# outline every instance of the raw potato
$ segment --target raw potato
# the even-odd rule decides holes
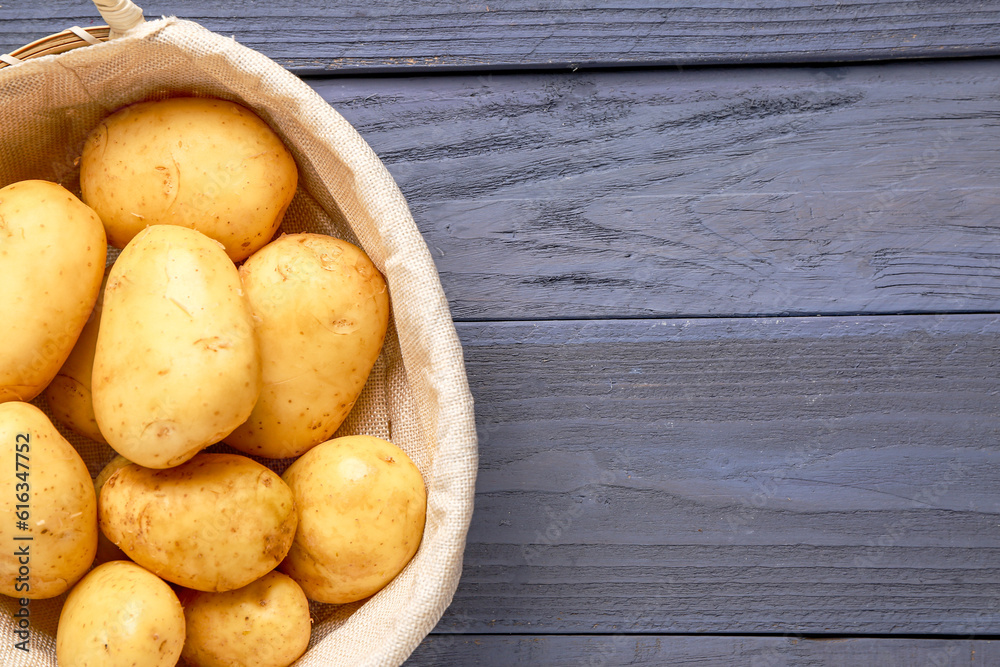
[[[280,237],[250,258],[239,271],[252,310],[260,343],[263,372],[263,390],[250,418],[225,440],[239,451],[270,458],[296,457],[331,437],[353,407],[380,352],[388,323],[389,301],[385,281],[369,258],[356,246],[332,237],[315,234],[294,234]]]
[[[268,242],[275,233],[296,190],[297,171],[294,159],[274,132],[251,111],[230,101],[200,98],[178,98],[130,105],[107,118],[87,138],[81,162],[82,199],[95,209],[105,223],[110,243],[121,249],[147,225],[170,224],[196,229],[224,244],[232,261],[241,261]]]
[[[276,473],[241,455],[204,453],[175,468],[156,470],[132,464],[121,468],[106,481],[99,496],[99,518],[101,530],[133,560],[166,580],[193,589],[212,592],[232,590],[246,585],[273,569],[286,555],[294,536],[297,520],[291,491]]]
[[[133,463],[122,455],[115,455],[98,474],[94,481],[95,490],[99,497],[101,489],[110,477],[119,470]]]
[[[402,570],[416,552],[422,537],[426,511],[426,491],[420,472],[404,452],[390,442],[371,436],[357,435],[334,439],[315,447],[292,464],[282,476],[293,491],[300,522],[292,547],[280,568],[302,587],[308,598],[321,602],[340,604],[356,601],[378,592]]]
[[[50,598],[61,594],[85,574],[93,562],[97,543],[97,526],[95,492],[86,466],[79,454],[58,432],[43,412],[33,405],[20,402],[0,403],[0,445],[7,470],[0,477],[0,509],[4,519],[0,524],[0,593],[19,598],[37,599]],[[18,528],[19,521],[24,521],[25,528]],[[30,541],[16,539],[30,536]]]
[[[97,551],[95,558],[95,565],[117,560],[128,560],[128,556],[117,546],[108,539],[99,529]],[[116,455],[100,472],[94,480],[94,484],[96,495],[99,499],[101,489],[106,481],[118,470],[133,463],[121,455]]]
[[[92,571],[71,591],[64,604],[59,620],[56,641],[59,667],[174,667],[181,653],[185,637],[185,623],[183,610],[176,595],[165,582],[136,564],[123,561],[113,561],[99,566]]]
[[[253,583],[233,591],[218,593],[192,592],[184,597],[184,608],[187,625],[187,637],[182,656],[192,667],[288,667],[305,652],[310,639],[311,623],[308,601],[302,590],[291,578],[273,570]]]
[[[0,292],[0,312],[3,318],[0,348],[0,401],[29,401],[38,395],[54,377],[72,349],[91,312],[98,295],[107,249],[104,229],[97,215],[67,190],[57,184],[30,179],[0,189],[0,274],[2,281]]]
[[[94,412],[102,434],[113,448],[128,459],[146,467],[164,468],[181,464],[206,447],[221,440],[249,416],[260,391],[260,359],[249,308],[242,292],[237,271],[218,243],[195,231],[181,227],[160,225],[147,228],[128,245],[117,260],[108,279],[95,355],[92,387]]]
[[[44,392],[45,397],[52,414],[61,422],[67,425],[76,432],[98,442],[106,442],[98,427],[94,414],[91,387],[94,357],[103,304],[103,294],[110,268],[105,271],[95,306],[68,358]]]

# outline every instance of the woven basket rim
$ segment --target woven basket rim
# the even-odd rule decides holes
[[[91,45],[71,29],[46,36],[6,54],[19,60],[24,60],[62,53],[78,48]],[[109,40],[110,28],[106,25],[78,28],[86,32],[99,41],[103,42]],[[0,68],[12,66],[9,62],[0,61]]]

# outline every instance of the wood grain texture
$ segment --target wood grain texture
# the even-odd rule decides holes
[[[697,2],[665,1],[653,6],[643,2],[589,3],[578,0],[459,2],[452,0],[428,0],[406,4],[316,0],[276,0],[268,2],[226,2],[222,0],[142,0],[146,16],[175,15],[197,21],[212,30],[230,36],[299,73],[435,70],[463,68],[572,68],[612,65],[621,66],[823,62],[1000,54],[1000,1],[856,0],[834,3],[769,0],[751,3],[723,0]],[[86,25],[101,23],[96,11],[85,0],[48,0],[37,2],[5,2],[0,8],[0,53],[75,24]]]
[[[1000,633],[1000,316],[968,313],[1000,311],[1000,133],[1000,59],[829,67],[689,69],[689,65],[835,62],[1000,55],[1000,2],[851,1],[839,3],[729,2],[593,5],[566,2],[463,4],[436,0],[399,9],[357,2],[143,1],[148,16],[174,13],[236,38],[301,74],[354,74],[308,81],[358,128],[397,177],[434,254],[459,327],[477,406],[481,452],[476,509],[459,592],[435,633],[423,643],[409,664],[989,664],[1000,661],[996,643],[969,638]],[[0,52],[97,16],[83,0],[0,5]],[[958,638],[813,640],[798,634],[949,634]],[[755,315],[841,313],[866,316],[794,318]],[[639,71],[569,72],[610,65],[643,68]],[[529,68],[566,69],[558,74],[500,74]],[[410,78],[416,71],[475,72]],[[664,635],[764,633],[773,637]],[[371,71],[403,76],[361,79]]]
[[[502,667],[510,665],[543,665],[547,667],[607,667],[625,665],[637,667],[745,665],[753,667],[811,666],[838,667],[856,667],[860,665],[976,667],[1000,664],[1000,642],[987,640],[939,639],[879,639],[861,638],[822,640],[795,637],[639,636],[566,636],[538,635],[516,636],[479,635],[431,635],[404,664],[408,667],[452,665]]]
[[[387,164],[409,201],[437,263],[456,318],[473,320],[548,318],[1000,311],[1000,102],[1000,60],[970,62],[912,63],[849,67],[468,76],[310,81],[360,132]]]
[[[1000,316],[996,315],[502,323],[463,323],[458,326],[476,402],[480,442],[480,473],[462,583],[438,630],[471,633],[897,633],[996,634],[1000,629],[1000,376]]]

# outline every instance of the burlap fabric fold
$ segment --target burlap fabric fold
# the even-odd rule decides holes
[[[52,179],[79,193],[77,163],[85,136],[103,117],[132,102],[181,95],[216,96],[251,107],[279,133],[298,161],[301,186],[281,228],[283,232],[311,231],[331,234],[361,245],[387,278],[392,304],[392,320],[385,347],[359,401],[338,434],[365,433],[389,438],[409,454],[422,471],[428,490],[428,516],[423,541],[415,558],[391,585],[365,602],[342,606],[313,604],[314,630],[309,649],[296,665],[400,665],[439,620],[456,590],[473,503],[477,449],[473,409],[461,349],[433,261],[400,192],[387,170],[357,132],[307,85],[264,56],[190,22],[169,18],[144,24],[122,39],[0,69],[0,186],[28,178]],[[55,631],[63,597],[30,603],[32,641],[28,654],[15,648],[15,600],[0,596],[3,608],[0,665],[55,665]],[[95,475],[112,455],[111,449],[64,431]],[[281,461],[268,464],[280,472],[290,462]]]

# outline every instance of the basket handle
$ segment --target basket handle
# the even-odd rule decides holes
[[[94,0],[95,5],[110,28],[110,38],[119,37],[144,21],[142,9],[129,0]]]

